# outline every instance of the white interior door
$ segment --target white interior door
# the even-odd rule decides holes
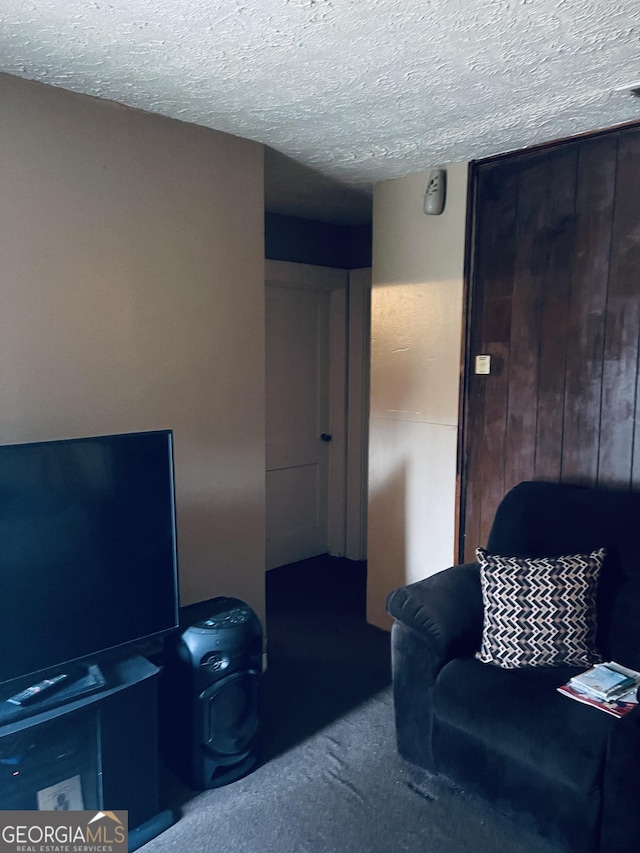
[[[266,260],[266,565],[271,568],[323,553],[341,556],[346,553],[347,483],[347,329],[349,274],[344,270],[280,261]],[[332,440],[323,441],[323,434]]]
[[[330,428],[329,391],[330,292],[283,286],[268,283],[266,289],[266,531],[267,569],[328,552],[328,503]]]

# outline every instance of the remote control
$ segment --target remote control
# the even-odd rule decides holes
[[[8,702],[20,706],[26,705],[35,701],[54,690],[69,678],[69,674],[61,673],[31,686],[7,699]]]

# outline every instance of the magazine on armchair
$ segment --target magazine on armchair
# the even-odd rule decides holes
[[[640,673],[612,661],[596,665],[574,677],[565,684],[557,688],[560,693],[582,703],[594,707],[618,718],[625,716],[638,705],[637,691],[640,685]]]

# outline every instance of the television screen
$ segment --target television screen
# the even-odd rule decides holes
[[[171,430],[0,446],[0,683],[51,669],[79,659],[90,659],[107,651],[167,632],[178,625],[177,560],[172,439]]]

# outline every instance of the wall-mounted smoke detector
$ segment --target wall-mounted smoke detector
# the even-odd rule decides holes
[[[446,170],[438,168],[431,170],[424,200],[424,213],[432,215],[439,215],[443,212],[444,208],[446,192]]]

